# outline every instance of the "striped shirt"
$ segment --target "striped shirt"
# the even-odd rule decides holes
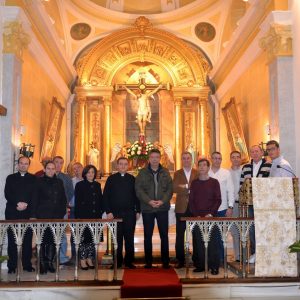
[[[253,176],[253,161],[252,159],[250,163],[243,165],[241,176],[240,183],[241,186],[246,178],[259,177],[269,177],[272,164],[264,159],[263,158],[260,167],[256,176]]]

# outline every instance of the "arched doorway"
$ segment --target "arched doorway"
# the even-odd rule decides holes
[[[96,149],[99,153],[98,168],[100,165],[105,173],[109,173],[111,169],[110,157],[113,146],[117,144],[123,145],[135,138],[134,133],[130,133],[130,125],[136,131],[134,124],[130,124],[130,114],[134,114],[136,108],[128,106],[128,91],[125,86],[132,91],[141,90],[141,86],[146,86],[146,90],[153,91],[160,86],[150,103],[158,101],[152,115],[153,124],[151,133],[151,125],[148,124],[145,133],[150,140],[158,137],[160,145],[170,145],[173,150],[175,161],[173,168],[180,168],[180,155],[183,150],[192,148],[196,156],[209,154],[212,139],[208,120],[209,116],[208,101],[210,90],[206,82],[207,75],[211,67],[205,55],[194,49],[177,37],[167,32],[154,28],[148,19],[144,17],[139,17],[133,27],[118,31],[106,37],[77,59],[76,66],[79,78],[76,88],[77,100],[74,107],[73,138],[74,150],[73,155],[74,159],[83,163],[87,162],[89,153]]]

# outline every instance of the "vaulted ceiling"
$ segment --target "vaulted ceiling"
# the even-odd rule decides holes
[[[117,30],[132,26],[136,18],[141,15],[146,15],[155,27],[168,31],[199,48],[205,53],[213,64],[218,60],[218,58],[237,27],[239,20],[243,17],[250,5],[246,2],[242,0],[127,0],[42,0],[42,4],[49,17],[51,23],[65,49],[67,55],[74,61],[78,55],[84,48],[110,34]]]

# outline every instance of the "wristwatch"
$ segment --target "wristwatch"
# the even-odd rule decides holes
[[[233,206],[228,206],[229,209],[233,209]]]

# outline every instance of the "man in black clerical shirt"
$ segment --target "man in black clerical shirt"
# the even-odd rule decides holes
[[[33,202],[36,201],[36,177],[28,172],[30,164],[30,159],[26,157],[20,157],[18,161],[18,172],[10,175],[7,177],[5,187],[5,197],[7,201],[5,212],[5,216],[6,220],[28,219],[32,217],[32,212]],[[35,271],[31,264],[32,248],[32,230],[27,230],[23,239],[22,258],[23,269],[29,272]],[[8,268],[8,273],[15,273],[17,266],[17,247],[15,243],[14,234],[10,228],[8,231],[8,253],[9,259],[7,264]]]
[[[121,269],[123,261],[123,237],[125,242],[125,255],[124,262],[126,268],[135,269],[134,260],[134,234],[136,221],[140,216],[140,204],[135,192],[135,177],[127,173],[128,167],[128,160],[124,157],[120,157],[117,161],[118,172],[108,177],[105,186],[103,196],[104,204],[104,208],[108,218],[122,218],[124,222],[118,223],[117,230],[117,241],[118,245],[117,254],[117,267]]]

